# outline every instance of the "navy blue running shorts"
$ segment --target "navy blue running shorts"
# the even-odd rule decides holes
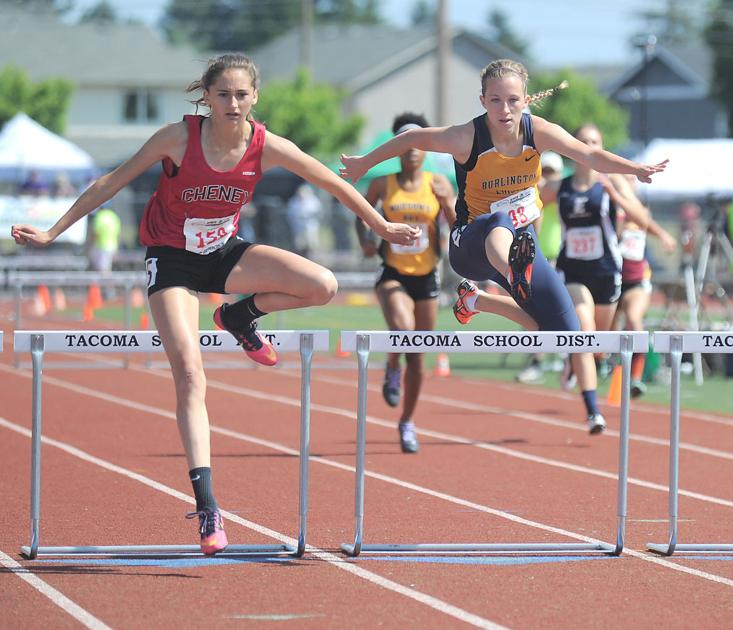
[[[183,287],[197,292],[226,294],[225,284],[231,270],[239,261],[242,255],[252,244],[237,237],[233,237],[221,248],[208,254],[201,255],[179,248],[163,246],[151,246],[146,249],[146,270],[148,277],[148,296],[162,289],[172,287]]]
[[[536,321],[540,330],[553,331],[580,331],[580,324],[571,297],[555,270],[541,251],[534,228],[531,224],[526,229],[535,242],[536,257],[533,264],[531,284],[532,294],[530,299],[519,306]],[[451,231],[449,246],[449,260],[454,271],[465,278],[476,281],[490,280],[497,283],[510,293],[510,289],[507,279],[490,264],[486,256],[485,245],[486,236],[497,227],[506,228],[516,235],[516,231],[509,216],[505,213],[488,213],[476,218],[470,223],[462,226],[454,225]]]
[[[557,270],[566,285],[573,284],[580,284],[586,287],[591,294],[596,305],[609,305],[618,302],[621,294],[622,284],[620,273],[607,274],[590,276],[586,273],[581,275],[570,270]]]

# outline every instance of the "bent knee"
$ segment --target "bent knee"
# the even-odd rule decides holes
[[[329,270],[324,269],[315,279],[311,284],[307,297],[309,302],[315,306],[320,305],[324,305],[331,301],[336,294],[338,289],[338,283],[334,274]]]

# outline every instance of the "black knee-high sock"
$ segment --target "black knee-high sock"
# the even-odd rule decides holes
[[[233,304],[228,305],[222,314],[224,322],[227,326],[234,328],[245,328],[251,324],[254,320],[266,314],[255,305],[254,299],[256,294],[253,294]]]
[[[207,510],[213,511],[217,508],[217,504],[212,491],[212,476],[210,467],[200,467],[189,470],[189,476],[192,484],[196,502],[196,511]]]

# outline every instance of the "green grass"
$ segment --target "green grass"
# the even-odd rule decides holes
[[[272,314],[262,318],[261,327],[265,329],[326,329],[330,331],[331,347],[336,348],[339,330],[385,330],[385,324],[378,306],[328,305]],[[514,381],[517,373],[526,365],[527,355],[522,353],[481,355],[469,353],[450,355],[451,373],[472,378],[484,378],[507,382]],[[733,398],[729,395],[733,381],[717,374],[706,374],[703,386],[696,386],[692,375],[682,375],[681,405],[683,409],[706,411],[733,415]],[[501,317],[486,314],[475,318],[467,327],[461,327],[461,331],[482,330],[518,330],[515,325]],[[649,382],[642,402],[669,405],[670,388],[668,383]],[[436,330],[455,330],[457,325],[450,309],[442,308],[439,313]],[[121,308],[101,308],[96,313],[96,317],[122,323],[124,314]],[[213,329],[212,316],[214,305],[202,303],[200,318],[200,329]],[[548,372],[543,383],[526,387],[542,387],[556,390],[560,388],[558,373]],[[611,378],[604,381],[599,380],[598,394],[601,399],[605,399]],[[384,354],[374,352],[371,356],[372,364],[380,364],[384,359]],[[143,309],[133,309],[133,328],[139,320]],[[431,370],[435,361],[435,354],[427,354],[426,366]]]

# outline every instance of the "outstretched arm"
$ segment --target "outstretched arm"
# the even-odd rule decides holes
[[[358,181],[369,169],[387,159],[400,155],[413,148],[425,151],[432,151],[452,154],[460,162],[465,162],[469,156],[473,139],[473,126],[471,122],[463,125],[447,127],[429,127],[417,129],[412,129],[393,137],[364,156],[351,156],[341,155],[343,166],[339,171],[343,178],[353,182]]]
[[[98,178],[90,187],[86,189],[66,213],[46,232],[30,225],[12,225],[11,233],[17,244],[22,245],[31,244],[37,246],[47,246],[73,224],[110,199],[121,189],[154,164],[167,156],[182,156],[186,145],[187,131],[184,123],[176,123],[159,130],[144,144],[138,152],[113,171]]]
[[[609,173],[630,174],[636,176],[641,182],[650,183],[652,175],[665,170],[668,160],[652,165],[640,164],[599,148],[592,148],[575,138],[561,127],[536,116],[533,116],[535,142],[539,151],[553,150],[575,161],[585,165],[601,173]]]
[[[263,171],[279,166],[287,169],[334,196],[359,217],[382,238],[396,244],[409,245],[420,235],[420,229],[404,224],[387,222],[362,196],[355,188],[343,180],[316,159],[303,152],[293,142],[266,131],[265,146],[263,150],[262,163]]]

